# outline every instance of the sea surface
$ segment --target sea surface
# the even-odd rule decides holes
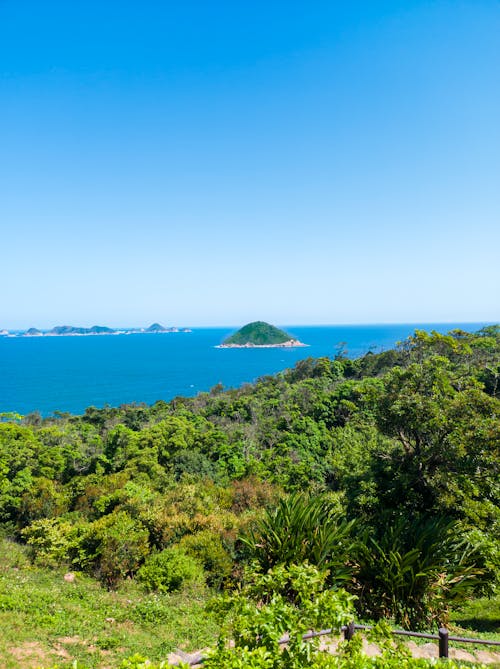
[[[475,331],[486,323],[449,323],[445,324],[408,324],[340,326],[284,326],[285,330],[309,346],[304,348],[248,349],[215,349],[234,329],[228,328],[198,328],[189,333],[141,334],[105,336],[10,338],[0,336],[0,413],[14,411],[24,415],[36,411],[48,416],[55,411],[81,413],[89,406],[103,407],[135,402],[151,404],[160,399],[167,400],[179,395],[192,396],[219,383],[226,388],[235,387],[292,366],[299,360],[308,357],[335,356],[340,347],[346,348],[349,357],[357,357],[369,351],[378,352],[391,348],[414,332],[416,328],[444,332],[454,328]]]

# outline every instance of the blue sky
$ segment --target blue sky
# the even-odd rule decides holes
[[[1,244],[0,329],[61,324],[143,325],[157,320],[168,325],[238,325],[258,318],[281,324],[313,324],[500,320],[500,6],[496,0],[446,1],[197,1],[4,0],[0,2],[0,234]]]

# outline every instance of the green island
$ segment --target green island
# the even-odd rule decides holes
[[[74,336],[93,336],[116,335],[145,334],[157,334],[182,332],[184,333],[191,332],[191,328],[166,327],[156,322],[147,327],[123,328],[119,329],[95,325],[91,327],[79,327],[66,325],[56,326],[49,330],[45,331],[32,327],[25,331],[15,332],[10,332],[6,330],[0,330],[0,336],[15,337],[43,337]]]
[[[394,349],[350,360],[343,352],[332,358],[305,358],[290,369],[235,389],[214,388],[195,397],[86,410],[83,415],[0,414],[0,663],[2,667],[165,669],[169,660],[186,661],[194,652],[211,647],[204,669],[347,669],[432,667],[428,645],[392,645],[389,628],[435,632],[444,624],[452,635],[500,642],[500,326],[488,326],[474,333],[457,330],[444,334],[419,330]],[[498,648],[450,643],[452,658],[442,667],[500,666]],[[376,657],[363,654],[360,635],[337,647],[338,629],[351,621],[375,624]],[[304,631],[331,627],[331,641],[320,647],[320,640],[302,641]],[[288,647],[281,650],[277,640],[289,633]]]
[[[226,338],[222,344],[217,348],[259,348],[282,347],[290,347],[305,346],[305,345],[284,331],[274,326],[262,321],[256,321],[248,324],[239,329],[237,332]]]

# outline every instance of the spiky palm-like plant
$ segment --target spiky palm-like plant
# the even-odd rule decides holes
[[[320,497],[310,497],[297,493],[280,500],[276,509],[267,512],[245,536],[241,537],[251,556],[264,572],[278,564],[288,565],[306,562],[321,568],[327,568],[330,572],[330,581],[335,584],[343,583],[350,577],[351,571],[349,564],[354,544],[351,533],[353,523],[342,520],[327,501]]]
[[[442,624],[446,622],[449,607],[453,601],[462,600],[481,582],[482,570],[475,565],[474,548],[468,541],[462,539],[456,523],[440,518],[412,520],[402,520],[389,527],[377,539],[367,531],[358,543],[358,556],[359,566],[355,579],[358,597],[357,608],[366,617],[391,617],[406,628],[424,627],[436,622]]]

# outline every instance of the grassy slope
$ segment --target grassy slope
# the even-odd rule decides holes
[[[457,626],[461,630],[460,635],[471,636],[475,636],[479,632],[481,637],[500,641],[500,594],[498,594],[494,598],[482,598],[470,602],[460,610],[453,613],[451,617],[452,624]],[[464,630],[468,634],[463,634]]]
[[[78,575],[74,583],[64,582],[64,572],[34,568],[30,565],[22,547],[2,539],[0,543],[0,666],[5,669],[46,666],[56,663],[62,667],[69,667],[75,658],[86,667],[119,666],[121,658],[137,653],[147,656],[152,660],[164,659],[177,647],[189,652],[213,644],[217,631],[215,624],[204,611],[207,592],[158,596],[147,595],[132,582],[125,583],[117,592],[108,592],[92,579]]]

